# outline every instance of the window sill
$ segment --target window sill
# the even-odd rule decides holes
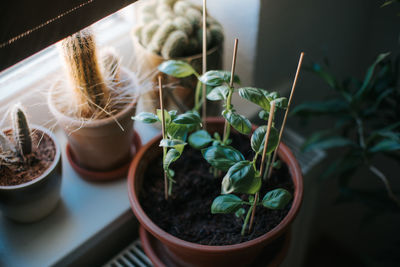
[[[13,222],[0,215],[0,266],[28,266],[33,267],[57,265],[67,255],[71,254],[81,247],[92,238],[111,228],[119,218],[131,210],[126,187],[126,179],[105,183],[94,183],[88,182],[79,177],[68,163],[65,154],[66,137],[59,128],[55,133],[63,149],[63,177],[60,203],[49,216],[38,222],[31,224],[22,224]],[[135,124],[143,143],[147,142],[158,133],[158,129],[138,123]]]

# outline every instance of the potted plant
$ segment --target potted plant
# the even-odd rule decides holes
[[[150,76],[150,80],[155,81],[159,73],[154,71],[162,62],[171,59],[181,60],[191,65],[196,71],[200,73],[202,68],[202,7],[185,0],[174,1],[156,0],[151,0],[138,4],[137,14],[138,18],[138,25],[133,32],[133,39],[135,58],[139,64],[140,68],[138,70],[142,76],[146,77]],[[165,89],[164,99],[167,110],[175,109],[184,112],[193,108],[196,84],[197,80],[192,77],[181,79],[166,75],[163,77]],[[206,32],[207,36],[207,64],[210,69],[221,69],[222,65],[222,49],[224,37],[222,26],[213,18],[207,14],[207,28]],[[148,91],[142,93],[139,104],[138,111],[154,112],[159,107],[157,86],[155,86]],[[209,108],[210,114],[216,114],[218,105],[214,105],[213,109]],[[197,87],[201,85],[198,82]]]
[[[13,220],[20,222],[31,222],[39,220],[49,214],[56,206],[60,198],[61,178],[61,153],[59,145],[54,135],[48,130],[42,127],[35,125],[29,126],[25,115],[20,105],[15,105],[12,110],[12,127],[3,129],[0,133],[0,209],[5,216]]]
[[[109,180],[123,177],[127,172],[130,160],[140,144],[139,136],[133,132],[133,123],[130,118],[135,112],[137,100],[136,92],[137,88],[136,78],[133,74],[120,66],[119,59],[113,50],[103,50],[101,56],[98,57],[93,35],[90,30],[84,30],[68,37],[61,42],[61,52],[68,77],[68,83],[58,82],[50,91],[48,97],[48,103],[51,111],[67,135],[68,143],[66,151],[68,159],[72,166],[82,177],[92,180]]]
[[[207,97],[211,100],[220,100],[224,102],[223,118],[206,118],[207,130],[201,129],[191,132],[194,128],[199,127],[200,117],[194,110],[178,115],[173,111],[158,111],[157,115],[149,113],[138,114],[134,119],[149,123],[162,122],[163,135],[155,138],[142,148],[132,163],[128,176],[128,187],[132,209],[143,227],[140,233],[146,251],[156,265],[161,264],[160,260],[179,266],[249,266],[254,264],[262,251],[272,251],[277,248],[284,238],[300,206],[302,195],[302,178],[300,169],[296,160],[288,148],[282,142],[277,151],[280,161],[273,162],[271,157],[280,142],[279,132],[273,126],[275,107],[285,109],[288,103],[286,98],[282,98],[275,92],[269,93],[263,89],[244,87],[237,90],[240,96],[262,107],[260,117],[268,120],[268,126],[256,127],[234,109],[231,103],[232,96],[235,91],[233,84],[235,79],[233,74],[225,71],[209,71],[199,77],[200,81],[212,88]],[[178,76],[195,74],[192,67],[181,61],[167,61],[158,68],[165,73]],[[269,179],[266,171],[272,166],[279,168],[279,162],[285,167],[273,170]],[[265,265],[271,258],[263,256],[260,263]],[[277,220],[271,223],[272,216]]]

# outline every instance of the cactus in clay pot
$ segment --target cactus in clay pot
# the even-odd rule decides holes
[[[18,104],[14,106],[11,114],[12,122],[12,132],[13,142],[2,132],[0,132],[0,163],[1,167],[17,163],[24,162],[26,156],[32,153],[32,145],[31,132],[27,121],[26,116],[21,106]]]
[[[202,8],[187,1],[181,0],[150,0],[141,5],[139,11],[139,16],[140,26],[137,27],[134,33],[142,46],[153,53],[160,55],[166,59],[189,56],[201,53],[202,33]],[[223,28],[213,17],[207,16],[207,46],[210,48],[219,45],[223,42]]]
[[[113,49],[109,48],[100,51],[98,58],[94,37],[90,30],[86,29],[72,35],[62,41],[61,48],[63,58],[68,75],[74,101],[76,102],[74,106],[78,108],[77,117],[84,118],[95,118],[99,119],[104,118],[115,112],[116,104],[118,104],[118,96],[122,94],[120,88],[122,83],[120,77],[120,61],[117,55]]]

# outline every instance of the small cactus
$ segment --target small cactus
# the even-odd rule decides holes
[[[11,114],[12,116],[12,128],[14,139],[16,143],[16,146],[20,155],[24,157],[32,152],[32,142],[30,129],[26,118],[25,114],[22,109],[19,105],[16,105],[13,110]]]
[[[17,164],[20,164],[24,162],[26,158],[26,156],[32,153],[32,142],[30,129],[24,112],[21,106],[18,104],[13,107],[11,112],[12,132],[13,142],[0,130],[0,168]]]
[[[73,91],[74,97],[80,110],[80,116],[84,118],[91,118],[99,109],[105,109],[109,102],[110,94],[109,89],[106,84],[97,58],[97,52],[93,34],[88,30],[83,30],[63,40],[61,45],[67,71],[69,75],[70,81]]]
[[[142,25],[135,29],[134,33],[139,41],[147,50],[160,55],[166,59],[188,56],[201,53],[202,47],[202,8],[188,1],[182,0],[149,0],[139,6],[139,20]],[[213,47],[219,45],[223,42],[223,31],[222,27],[216,20],[211,17],[207,17],[207,47]]]

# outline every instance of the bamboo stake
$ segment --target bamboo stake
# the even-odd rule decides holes
[[[288,104],[284,117],[280,131],[279,136],[277,149],[275,151],[269,168],[267,177],[270,178],[275,160],[276,160],[277,153],[281,140],[286,123],[290,107],[297,82],[301,67],[304,55],[304,52],[301,52],[299,61],[291,91],[290,96],[288,102]]]
[[[269,115],[267,127],[267,132],[266,132],[264,145],[261,163],[260,168],[260,180],[263,176],[265,164],[266,153],[269,139],[270,131],[272,126],[272,122],[274,117],[275,107],[275,102],[271,102],[270,112]],[[258,191],[255,196],[255,197],[252,209],[252,213],[249,226],[249,233],[251,232],[255,214],[256,207],[259,195]]]
[[[238,38],[235,38],[234,45],[232,61],[231,72],[230,83],[229,85],[231,89],[233,89],[234,77],[236,62],[237,53],[238,45]],[[229,125],[228,124],[226,120],[225,119],[224,131],[224,135],[223,140],[225,140],[226,134],[227,134]]]
[[[206,21],[207,14],[206,9],[206,0],[203,0],[203,37],[202,66],[202,70],[203,74],[206,73],[207,69],[207,47],[206,32],[207,28]],[[207,116],[206,107],[207,106],[206,99],[206,84],[203,84],[202,89],[202,98],[203,102],[202,111],[202,115],[203,127],[205,131],[207,127],[206,122],[206,114]]]
[[[160,105],[161,113],[162,137],[164,140],[166,136],[165,131],[165,119],[164,110],[163,95],[162,84],[161,75],[159,75],[158,77],[159,89]],[[168,200],[168,180],[167,175],[165,169],[164,172],[164,188],[165,200]],[[167,148],[165,147],[163,147],[163,160],[164,160],[166,153]]]

